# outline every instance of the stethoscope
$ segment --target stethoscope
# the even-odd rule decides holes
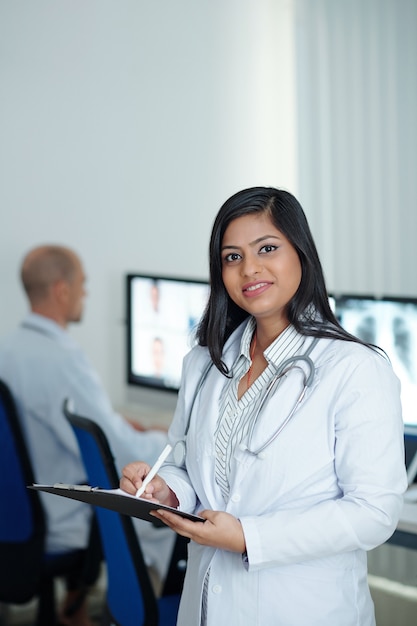
[[[281,363],[273,377],[266,387],[264,394],[257,408],[255,417],[253,418],[247,437],[247,444],[241,443],[239,446],[240,450],[245,451],[259,459],[265,458],[265,451],[276,439],[292,418],[303,399],[308,388],[312,386],[316,371],[315,365],[310,357],[310,354],[318,341],[318,338],[314,338],[306,352],[300,355],[296,355],[288,358]],[[301,371],[303,375],[303,386],[300,394],[293,407],[284,420],[266,441],[256,449],[252,449],[252,442],[253,434],[261,412],[267,400],[274,390],[280,379],[291,371],[296,369]],[[211,361],[204,370],[197,386],[192,400],[187,423],[183,439],[179,440],[175,445],[173,451],[173,457],[175,464],[179,467],[184,466],[187,451],[186,440],[188,432],[190,427],[193,409],[198,395],[213,365]],[[308,375],[304,370],[299,363],[302,361],[307,365],[308,371]]]

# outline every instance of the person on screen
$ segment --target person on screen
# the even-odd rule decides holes
[[[165,361],[165,356],[163,340],[159,337],[155,337],[152,342],[152,356],[153,372],[153,376],[159,379],[163,377]]]
[[[177,408],[168,434],[174,453],[145,489],[145,497],[202,516],[206,522],[192,522],[164,509],[154,514],[178,533],[190,538],[188,563],[177,626],[241,624],[374,626],[374,609],[367,581],[367,551],[386,541],[396,528],[407,483],[405,468],[399,383],[386,356],[342,329],[331,310],[319,257],[303,209],[292,194],[275,188],[257,187],[240,191],[226,201],[215,219],[210,242],[210,299],[198,331],[198,344],[185,358]],[[125,466],[119,486],[130,494],[137,491],[149,471],[149,465],[140,461]]]
[[[166,444],[168,435],[161,430],[147,430],[140,426],[135,428],[112,408],[109,398],[88,358],[68,332],[68,324],[81,322],[85,295],[85,273],[80,257],[71,249],[54,245],[44,245],[31,250],[24,259],[21,270],[21,277],[31,310],[16,330],[0,343],[0,376],[10,388],[16,400],[33,463],[36,482],[43,484],[65,483],[76,484],[88,482],[75,436],[70,425],[64,417],[62,408],[65,397],[72,399],[76,412],[96,421],[104,431],[109,441],[119,471],[129,461],[143,454],[152,465]],[[51,553],[83,548],[87,545],[91,514],[91,509],[84,504],[65,498],[51,498],[41,493],[47,521],[47,551]],[[156,529],[145,522],[134,519],[147,563],[156,568],[160,576],[164,577],[175,535],[170,531]],[[71,624],[84,625],[85,611],[83,606]]]
[[[160,297],[160,292],[158,284],[158,281],[155,279],[151,281],[150,292],[150,300],[153,312],[157,315],[159,311]]]

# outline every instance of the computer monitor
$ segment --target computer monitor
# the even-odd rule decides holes
[[[404,425],[414,430],[417,426],[417,299],[392,297],[376,298],[369,296],[346,295],[336,298],[336,316],[344,328],[349,332],[368,342],[378,345],[386,352],[401,383],[401,395]]]
[[[417,427],[408,426],[405,430],[404,442],[405,452],[405,463],[407,472],[407,476],[408,484],[410,485],[417,482]]]
[[[178,277],[158,276],[143,274],[127,274],[126,279],[127,321],[127,380],[128,384],[174,391],[178,390],[180,383],[183,358],[195,343],[195,332],[207,303],[209,292],[209,283],[201,280]]]

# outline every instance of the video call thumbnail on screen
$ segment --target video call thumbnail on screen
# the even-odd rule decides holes
[[[185,279],[146,277],[148,276],[128,276],[128,296],[130,315],[128,350],[130,354],[128,367],[131,381],[151,386],[177,390],[179,386],[183,359],[194,343],[195,332],[208,300],[209,290],[207,282]]]

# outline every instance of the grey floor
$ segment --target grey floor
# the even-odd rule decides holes
[[[11,605],[5,606],[0,603],[0,626],[33,626],[36,614],[37,602],[34,600],[26,605]],[[104,608],[107,584],[106,568],[104,562],[101,567],[100,575],[98,580],[94,587],[89,591],[88,600],[89,614],[95,626],[100,626]],[[161,590],[161,581],[153,568],[149,568],[149,574],[156,594],[158,595]],[[65,592],[63,582],[57,579],[55,589],[56,591],[57,605],[63,597]]]
[[[33,626],[35,618],[37,605],[36,600],[34,600],[24,605],[0,605],[0,626]],[[105,601],[105,593],[107,581],[105,568],[103,565],[99,579],[96,584],[91,590],[88,597],[88,601],[89,613],[94,625],[99,626]],[[61,581],[58,580],[56,584],[56,594],[58,603],[64,594],[64,589]]]

